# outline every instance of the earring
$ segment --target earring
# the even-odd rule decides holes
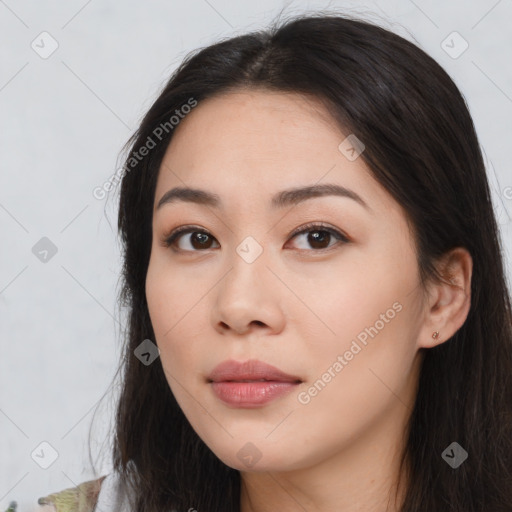
[[[439,333],[440,332],[436,331],[432,334],[432,338],[434,339],[437,339],[439,335]]]

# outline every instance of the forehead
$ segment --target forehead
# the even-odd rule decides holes
[[[349,134],[343,132],[320,101],[313,98],[296,94],[253,90],[228,93],[200,102],[178,125],[164,157],[159,174],[155,199],[155,206],[165,192],[174,187],[190,187],[206,189],[216,193],[222,198],[249,197],[257,194],[272,195],[281,190],[326,182],[338,184],[356,191],[362,196],[386,195],[385,191],[372,177],[362,158],[349,160],[339,147],[346,139]]]
[[[181,121],[174,134],[170,147],[178,145],[186,139],[186,145],[200,151],[204,150],[227,149],[233,154],[239,151],[258,153],[264,155],[270,152],[283,153],[290,147],[297,151],[297,142],[308,140],[315,146],[329,133],[335,140],[339,139],[342,135],[334,120],[318,99],[294,93],[272,92],[264,90],[245,90],[225,93],[202,101]],[[214,147],[206,148],[202,142],[203,137],[218,144]],[[266,146],[257,145],[261,140],[265,140]]]

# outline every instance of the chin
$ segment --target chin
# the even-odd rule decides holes
[[[227,445],[220,446],[215,444],[214,449],[209,445],[211,451],[225,464],[234,469],[245,472],[260,472],[267,471],[276,472],[293,470],[301,468],[301,461],[290,458],[290,450],[282,445],[272,445],[268,441],[255,439],[254,441],[250,441],[250,436],[244,436],[242,441],[240,438],[230,439]],[[297,456],[297,450],[293,450],[295,456]]]

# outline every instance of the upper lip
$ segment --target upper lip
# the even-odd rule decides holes
[[[258,360],[252,359],[244,362],[240,362],[233,360],[228,360],[224,361],[215,367],[208,377],[209,382],[253,380],[262,380],[288,382],[302,382],[298,376],[288,374],[273,366]]]

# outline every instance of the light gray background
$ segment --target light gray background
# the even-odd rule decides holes
[[[117,365],[124,314],[115,308],[120,263],[115,202],[96,199],[91,192],[115,174],[118,153],[172,71],[189,51],[224,37],[263,27],[286,5],[268,0],[250,1],[216,0],[120,2],[110,0],[25,2],[0,0],[0,227],[1,231],[0,272],[0,510],[5,510],[12,499],[18,501],[20,511],[33,510],[39,496],[70,487],[94,477],[88,460],[87,438],[95,407],[108,388]],[[297,14],[318,8],[339,10],[372,20],[417,43],[450,73],[466,98],[483,147],[497,215],[505,241],[507,272],[511,270],[512,171],[510,161],[512,102],[512,4],[511,0],[451,1],[390,0],[370,2],[288,2],[284,14]],[[117,391],[105,397],[93,423],[93,456],[105,454],[97,463],[102,475],[110,470],[109,445],[105,444]],[[447,54],[441,43],[456,30],[470,45],[457,59]],[[32,253],[32,248],[42,237],[48,237],[59,251],[44,264]],[[56,51],[45,60],[31,48],[32,41],[47,52],[51,41],[40,34],[45,30],[59,43]],[[42,441],[47,441],[59,454],[48,470],[38,466],[52,455]],[[461,48],[460,41],[448,41],[454,52]]]

